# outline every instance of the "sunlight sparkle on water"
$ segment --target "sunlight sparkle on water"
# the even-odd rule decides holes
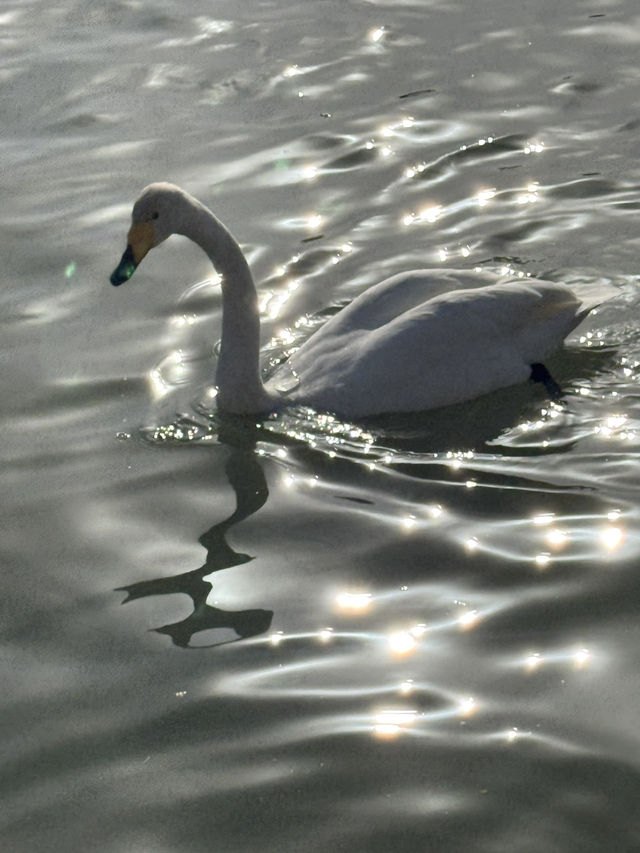
[[[536,652],[529,654],[525,660],[525,666],[528,671],[532,671],[538,667],[541,662],[541,658],[539,653]]]
[[[392,653],[399,656],[403,656],[413,651],[416,646],[416,639],[409,631],[399,631],[389,636],[389,646]]]
[[[356,611],[365,611],[372,603],[373,599],[371,593],[361,592],[342,592],[337,596],[336,601],[339,608],[343,610]]]
[[[540,667],[543,663],[548,664],[572,664],[575,669],[580,669],[586,666],[592,659],[592,653],[586,648],[580,648],[569,651],[562,651],[548,652],[544,657],[538,652],[530,652],[522,662],[526,671],[532,672]]]
[[[477,202],[480,207],[486,206],[490,200],[494,198],[497,192],[495,188],[488,188],[478,192],[475,197]]]
[[[432,223],[436,222],[441,215],[442,211],[442,207],[438,205],[434,205],[426,208],[419,212],[419,220],[428,222]]]
[[[539,200],[539,193],[538,195],[539,185],[536,183],[531,183],[526,186],[526,191],[520,194],[516,198],[516,202],[521,205],[535,202]]]
[[[581,668],[587,664],[591,658],[589,650],[582,648],[575,653],[573,657],[574,662],[577,668]]]
[[[479,614],[477,610],[470,610],[463,613],[458,617],[457,622],[461,629],[467,630],[475,626],[479,618]]]
[[[406,169],[404,173],[404,177],[409,179],[414,177],[418,174],[420,174],[425,171],[427,167],[426,163],[422,162]]]
[[[477,710],[477,704],[476,700],[472,697],[467,697],[459,701],[459,711],[460,715],[465,717],[470,716]]]
[[[554,528],[547,533],[546,538],[547,542],[551,545],[555,547],[559,547],[563,546],[568,543],[569,538],[568,534],[564,531],[559,529]]]
[[[182,314],[184,315],[175,316],[173,319],[174,324],[180,327],[186,325],[193,325],[196,323],[196,319],[195,315],[190,315]]]
[[[151,392],[154,399],[157,400],[166,395],[169,390],[167,383],[165,382],[161,372],[157,367],[149,373],[149,380],[151,388]]]
[[[376,713],[376,721],[399,725],[403,725],[414,721],[417,715],[416,711],[412,709],[388,709]]]
[[[442,213],[442,207],[438,205],[430,205],[417,213],[411,212],[403,216],[402,220],[402,224],[406,226],[421,222],[434,223],[439,219]]]
[[[623,429],[628,423],[628,419],[626,415],[618,414],[607,418],[599,425],[594,428],[594,433],[604,438],[610,438],[614,437],[619,439],[626,440],[635,438],[635,433],[633,430]],[[617,392],[612,392],[612,396],[617,395]]]
[[[614,527],[612,526],[602,531],[601,538],[604,545],[607,549],[612,550],[616,549],[621,543],[623,539],[623,530],[619,527]]]
[[[368,34],[368,39],[375,43],[379,42],[383,37],[385,33],[385,28],[383,25],[372,30]]]
[[[547,553],[541,553],[535,556],[534,562],[539,568],[544,568],[548,566],[551,560],[551,555]]]
[[[275,336],[275,340],[282,344],[286,345],[290,345],[295,339],[295,335],[289,328],[285,328],[278,331]]]
[[[378,738],[392,738],[398,736],[401,732],[401,727],[396,724],[383,722],[379,722],[374,725],[374,732]]]
[[[390,709],[377,712],[374,716],[374,722],[373,731],[377,737],[386,738],[393,738],[400,734],[417,719],[418,715],[417,711],[412,709]]]

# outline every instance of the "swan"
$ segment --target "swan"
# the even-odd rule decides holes
[[[557,397],[560,390],[542,363],[602,299],[580,300],[566,285],[533,279],[504,281],[488,273],[459,270],[416,270],[395,275],[369,288],[323,325],[263,384],[259,368],[260,328],[257,294],[250,268],[236,239],[208,208],[179,187],[163,182],[147,186],[134,204],[126,249],[110,280],[115,287],[129,280],[147,252],[173,234],[185,235],[204,250],[221,277],[223,304],[221,344],[216,375],[218,409],[234,414],[266,414],[287,405],[303,405],[349,418],[431,409],[457,403],[530,379],[542,382],[552,396]]]

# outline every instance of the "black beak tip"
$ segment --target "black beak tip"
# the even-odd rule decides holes
[[[132,247],[128,245],[117,267],[110,276],[110,281],[112,285],[117,287],[127,281],[133,274],[137,265],[134,259]]]

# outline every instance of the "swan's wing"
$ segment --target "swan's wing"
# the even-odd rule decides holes
[[[443,294],[407,312],[371,336],[370,346],[386,348],[387,344],[398,352],[432,354],[435,347],[448,355],[459,350],[467,358],[480,357],[508,351],[511,359],[528,365],[543,360],[561,345],[565,338],[597,303],[591,302],[583,303],[566,285],[529,279],[503,282],[478,289],[467,289]],[[376,333],[383,339],[388,335],[388,341],[374,340]],[[426,337],[430,343],[419,344]]]
[[[531,364],[545,359],[580,321],[590,306],[584,306],[568,288],[557,284],[528,280],[450,292],[437,296],[371,328],[355,325],[353,320],[340,324],[332,321],[312,337],[291,360],[291,365],[300,378],[300,401],[354,415],[374,414],[378,412],[427,409],[457,402],[528,379]],[[376,303],[383,316],[388,306],[383,299]],[[355,316],[361,320],[369,315],[356,311]]]
[[[372,330],[380,327],[408,312],[443,294],[465,289],[471,289],[495,284],[496,280],[495,276],[489,273],[466,271],[450,271],[425,269],[406,272],[390,277],[364,291],[322,327],[315,335],[320,333],[338,335],[357,329]]]

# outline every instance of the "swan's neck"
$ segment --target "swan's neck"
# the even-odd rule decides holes
[[[221,345],[216,376],[218,408],[233,413],[259,413],[269,409],[272,403],[262,383],[259,366],[260,328],[257,294],[249,266],[238,243],[222,223],[204,206],[196,203],[181,232],[202,247],[222,278],[223,310]]]

